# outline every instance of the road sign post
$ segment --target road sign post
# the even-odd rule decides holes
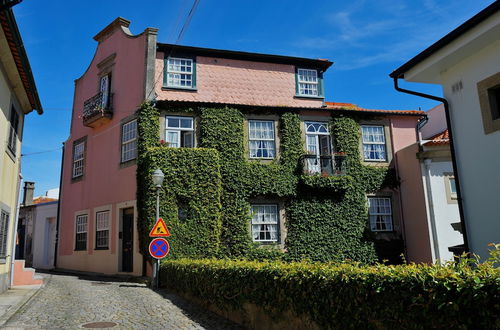
[[[163,219],[157,216],[157,220],[155,224],[148,235],[155,238],[151,242],[149,248],[150,255],[157,260],[153,264],[153,286],[158,289],[159,286],[159,279],[160,263],[160,259],[164,258],[169,251],[169,243],[162,237],[167,237],[171,236],[165,223]],[[159,214],[159,207],[157,204],[157,214]]]

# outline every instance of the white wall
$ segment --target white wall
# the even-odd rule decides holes
[[[477,51],[454,66],[441,73],[443,81],[443,94],[450,104],[451,124],[454,131],[454,137],[459,174],[461,182],[467,233],[471,251],[484,257],[488,257],[487,244],[492,242],[500,243],[500,130],[486,135],[484,132],[477,88],[478,82],[500,71],[500,39],[498,39],[487,47]],[[453,93],[451,86],[462,80],[463,89],[459,92]]]
[[[37,269],[50,269],[54,268],[55,241],[56,225],[57,207],[58,203],[56,202],[41,204],[36,207],[36,216],[34,220],[33,247],[33,267]]]
[[[442,262],[453,260],[453,253],[448,250],[449,247],[461,244],[463,244],[463,239],[461,234],[453,229],[450,224],[460,222],[460,217],[457,203],[450,202],[447,197],[446,185],[448,184],[445,173],[453,173],[451,161],[437,161],[427,160],[423,162],[424,169],[423,170],[424,182],[426,185],[426,193],[429,217],[433,231],[434,240],[433,241],[433,257],[434,261],[438,260]]]
[[[443,104],[440,104],[435,107],[427,111],[426,113],[428,117],[428,122],[422,127],[420,131],[423,139],[428,139],[440,133],[441,133],[447,129],[445,113]]]

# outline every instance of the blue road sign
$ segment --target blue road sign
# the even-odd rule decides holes
[[[151,242],[149,246],[149,250],[150,254],[153,258],[160,259],[164,258],[169,252],[169,243],[163,238],[156,238],[151,241]]]

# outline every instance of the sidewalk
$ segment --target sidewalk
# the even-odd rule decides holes
[[[23,306],[27,303],[34,294],[36,294],[43,285],[34,285],[30,286],[15,286],[8,290],[0,294],[0,328]]]

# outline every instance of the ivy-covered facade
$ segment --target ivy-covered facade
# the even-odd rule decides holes
[[[368,110],[352,104],[326,102],[324,94],[325,75],[332,61],[161,44],[156,41],[157,30],[150,28],[132,38],[128,21],[119,17],[94,37],[99,43],[95,56],[84,75],[76,80],[71,134],[65,145],[63,168],[58,267],[63,268],[108,273],[144,274],[148,272],[148,234],[156,218],[156,190],[150,175],[159,168],[166,175],[160,194],[160,213],[171,233],[169,258],[199,257],[333,261],[349,259],[367,263],[383,258],[397,263],[402,252],[411,261],[425,261],[426,218],[416,150],[416,124],[425,115],[419,111]]]

